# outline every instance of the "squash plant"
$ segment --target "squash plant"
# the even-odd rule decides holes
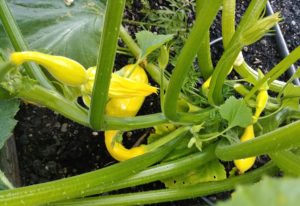
[[[47,107],[74,121],[98,131],[105,131],[106,145],[111,155],[122,162],[89,173],[50,182],[0,191],[0,205],[124,205],[147,204],[171,201],[213,194],[234,189],[237,185],[256,182],[264,175],[276,175],[280,169],[287,175],[300,175],[298,148],[300,140],[297,135],[300,131],[299,110],[299,86],[293,85],[293,80],[299,76],[298,71],[286,82],[277,80],[289,67],[300,58],[300,47],[298,47],[266,74],[256,71],[247,64],[242,55],[243,47],[255,43],[280,21],[279,13],[266,17],[262,16],[267,0],[252,0],[239,24],[235,27],[235,0],[196,0],[197,11],[196,19],[190,32],[176,59],[174,68],[170,74],[166,69],[171,55],[168,48],[172,43],[173,34],[154,34],[148,31],[142,31],[136,34],[136,42],[121,24],[126,0],[107,1],[98,55],[93,54],[93,58],[97,58],[96,68],[67,51],[66,56],[73,57],[75,61],[57,54],[51,55],[33,51],[27,46],[10,12],[5,0],[0,0],[0,14],[2,23],[16,52],[11,52],[0,65],[1,91],[8,93],[7,98],[18,98],[31,103]],[[209,28],[222,6],[222,32],[224,51],[215,68],[212,63],[209,46]],[[148,144],[130,149],[122,148],[122,131],[154,126],[156,132],[148,138]],[[158,89],[149,85],[145,71],[158,83],[162,113],[135,116],[146,96]],[[126,194],[109,195],[105,192],[152,182],[158,180],[164,182],[167,188],[159,190]],[[119,37],[125,44],[135,59],[135,63],[113,72]],[[191,87],[192,93],[185,93],[182,89],[189,72],[193,69],[196,57],[204,82],[201,87]],[[272,160],[258,168],[250,170],[259,155],[268,155]],[[228,178],[220,161],[234,161],[235,166]],[[241,78],[233,81],[229,75],[233,69]],[[78,103],[77,99],[82,99],[85,105]],[[37,64],[25,64],[32,61]],[[106,195],[94,196],[102,193]]]

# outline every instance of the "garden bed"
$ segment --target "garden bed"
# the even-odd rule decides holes
[[[102,168],[115,163],[106,150],[103,139],[103,132],[95,132],[88,128],[84,127],[69,120],[45,108],[38,107],[27,103],[22,103],[21,108],[17,115],[18,124],[14,132],[17,148],[22,185],[30,185],[68,177]],[[283,1],[275,0],[270,2],[275,11],[280,11],[282,15],[283,19],[280,26],[286,39],[289,49],[292,50],[300,45],[300,2],[296,0]],[[267,36],[255,44],[244,48],[243,53],[246,60],[253,68],[259,68],[264,71],[268,70],[277,64],[281,60],[274,36]],[[221,199],[226,199],[230,197],[230,193],[223,193],[221,194],[189,200],[179,201],[172,203],[164,203],[156,205],[209,205]],[[145,16],[143,12],[143,3],[137,0],[134,0],[132,7],[128,9],[125,15],[127,20],[142,21]],[[152,95],[146,99],[140,114],[148,114],[160,111],[158,96]],[[126,144],[133,144],[142,136],[151,132],[151,129],[137,130],[139,131],[128,132],[124,135],[128,137]],[[164,188],[163,184],[159,182],[156,182],[143,186],[134,187],[123,190],[127,192],[140,191],[145,191],[153,189]],[[220,23],[220,14],[211,29],[211,41],[221,36]],[[223,51],[221,41],[212,45],[213,59],[216,63]],[[164,5],[169,8],[173,8],[165,1],[150,1],[150,5],[153,10],[162,9]],[[247,1],[238,1],[237,14],[238,20],[247,5]],[[131,31],[137,31],[141,29],[140,24],[131,24],[125,21],[125,25]],[[194,13],[191,9],[187,16],[187,29],[194,18]],[[124,56],[120,55],[115,65],[124,65]],[[151,31],[156,31],[160,28],[153,26]],[[231,164],[225,163],[227,169],[231,168]],[[258,160],[259,165],[266,160]],[[283,75],[282,79],[286,80],[289,78]]]

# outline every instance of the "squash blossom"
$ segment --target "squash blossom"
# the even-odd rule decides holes
[[[148,78],[143,68],[138,65],[127,65],[120,70],[112,74],[108,93],[109,99],[106,106],[106,114],[115,117],[130,117],[135,116],[141,107],[146,96],[157,92],[157,88],[148,85]],[[88,106],[90,105],[92,91],[95,78],[96,67],[92,67],[87,70],[79,63],[71,59],[60,56],[54,56],[37,52],[31,52],[16,52],[11,54],[10,60],[14,65],[18,66],[26,62],[31,61],[39,64],[45,68],[53,77],[62,83],[69,86],[80,87],[84,103]],[[116,141],[116,137],[120,132],[116,130],[105,131],[105,142],[107,149],[111,155],[113,157],[117,160],[122,161],[143,154],[148,151],[144,145],[130,149],[128,149],[123,146],[121,142]]]
[[[141,107],[144,101],[145,97],[151,94],[157,92],[157,88],[148,85],[148,78],[143,68],[137,65],[127,65],[120,70],[112,74],[111,82],[109,89],[109,100],[107,103],[105,111],[106,115],[114,117],[130,117],[135,116]],[[119,161],[123,161],[143,154],[148,151],[144,145],[143,145],[129,149],[125,148],[122,143],[117,141],[116,138],[117,136],[123,134],[117,130],[108,130],[104,132],[105,140],[105,144],[108,151],[112,157]],[[92,67],[87,70],[87,72],[89,79],[87,83],[82,86],[83,100],[86,105],[89,106],[91,100],[90,95],[92,91],[96,69],[95,67]]]
[[[27,51],[25,52],[16,52],[12,53],[10,57],[10,61],[14,64],[18,66],[26,62],[34,62],[42,66],[56,79],[62,83],[67,85],[76,87],[86,83],[88,81],[88,77],[85,69],[82,65],[75,61],[71,59],[61,56],[55,56],[41,53],[39,52]]]
[[[148,80],[146,81],[141,81],[141,76],[146,75],[143,69],[139,66],[132,65],[128,65],[117,72],[113,73],[111,79],[109,90],[109,95],[108,93],[109,98],[127,98],[141,96],[147,96],[153,93],[157,93],[157,88],[147,84]],[[83,98],[84,103],[88,106],[90,105],[90,96],[92,93],[96,70],[96,67],[90,67],[87,71],[88,80],[86,84],[82,85],[81,90],[82,90]]]

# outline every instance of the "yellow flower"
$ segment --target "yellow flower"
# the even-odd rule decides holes
[[[113,72],[112,76],[109,89],[109,95],[108,93],[109,98],[119,98],[117,99],[136,97],[144,97],[157,92],[157,88],[147,84],[148,80],[147,76],[143,69],[137,65],[128,65],[124,67],[119,71],[114,73]],[[88,79],[87,83],[82,86],[83,100],[86,105],[89,105],[90,101],[90,96],[92,93],[92,91],[95,77],[96,67],[92,67],[87,70]]]

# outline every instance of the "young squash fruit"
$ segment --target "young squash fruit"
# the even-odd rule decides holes
[[[27,51],[23,52],[15,52],[11,54],[10,58],[10,62],[18,66],[26,62],[34,62],[42,66],[56,79],[62,83],[66,84],[66,85],[75,87],[80,86],[88,81],[88,77],[87,73],[85,69],[82,65],[75,61],[66,57],[60,56],[55,56],[33,51]]]

